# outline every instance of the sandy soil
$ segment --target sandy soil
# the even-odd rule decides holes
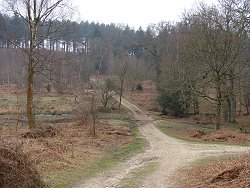
[[[134,105],[123,99],[123,105],[129,109],[134,119],[137,120],[142,136],[148,140],[150,144],[150,148],[146,151],[133,157],[124,163],[119,165],[110,171],[102,173],[102,174],[95,178],[91,179],[84,183],[79,183],[73,187],[76,188],[107,188],[118,187],[122,179],[127,177],[132,172],[142,167],[146,164],[153,161],[158,163],[158,168],[153,172],[147,178],[143,179],[140,187],[150,188],[154,187],[159,188],[175,187],[175,183],[178,179],[177,169],[190,165],[191,162],[204,157],[235,154],[242,153],[249,151],[250,147],[231,146],[189,143],[172,138],[160,132],[154,125],[154,120],[144,112]]]

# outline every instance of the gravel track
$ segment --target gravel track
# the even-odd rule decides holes
[[[196,144],[178,140],[168,136],[159,131],[154,125],[154,120],[139,108],[124,99],[122,103],[125,107],[129,109],[133,118],[137,121],[141,135],[149,141],[150,146],[148,150],[143,153],[138,154],[127,161],[117,166],[110,171],[102,173],[102,174],[83,183],[80,183],[74,186],[74,188],[111,188],[118,187],[121,180],[127,177],[131,173],[141,168],[146,164],[153,161],[158,162],[158,168],[146,178],[141,180],[142,184],[138,187],[151,188],[163,188],[174,187],[174,184],[177,180],[179,174],[176,174],[176,170],[184,167],[197,160],[205,157],[238,154],[246,152],[250,150],[250,147],[230,146],[211,144]]]

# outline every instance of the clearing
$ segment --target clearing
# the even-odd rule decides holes
[[[154,124],[155,123],[153,119],[143,111],[136,106],[125,100],[123,100],[123,105],[130,110],[133,117],[137,122],[142,136],[146,138],[150,143],[150,147],[146,152],[136,155],[124,163],[119,165],[110,171],[104,172],[97,177],[89,180],[83,183],[79,183],[73,187],[78,188],[82,188],[86,187],[90,188],[119,187],[155,187],[159,188],[174,187],[177,179],[178,178],[177,169],[187,166],[192,162],[207,157],[232,155],[242,153],[249,151],[250,147],[220,145],[212,144],[199,144],[191,143],[175,139],[164,134],[157,129]],[[137,176],[133,181],[133,185],[128,185],[128,181],[138,172],[138,170],[146,168],[151,163],[157,163],[157,167],[146,174]]]

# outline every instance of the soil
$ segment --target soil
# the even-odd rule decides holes
[[[210,144],[195,144],[177,140],[162,133],[154,126],[154,121],[151,117],[134,105],[125,100],[121,103],[130,110],[131,114],[137,122],[141,132],[141,136],[145,138],[149,141],[150,147],[148,150],[135,156],[124,163],[119,165],[112,170],[99,175],[98,177],[91,179],[84,183],[79,183],[73,187],[76,188],[82,188],[86,187],[91,188],[118,187],[123,179],[129,176],[129,174],[142,167],[148,163],[154,161],[158,163],[158,168],[147,177],[141,180],[141,184],[140,187],[149,187],[147,188],[155,187],[160,188],[175,187],[175,183],[178,181],[179,175],[177,169],[185,167],[196,160],[207,157],[238,154],[246,152],[250,150],[250,147],[233,146],[229,146]]]

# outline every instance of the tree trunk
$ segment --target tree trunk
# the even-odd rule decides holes
[[[217,78],[218,79],[216,84],[217,86],[216,85],[217,99],[216,114],[216,122],[215,129],[218,130],[220,129],[221,117],[221,106],[222,100],[221,89],[221,85],[220,80],[221,79]]]
[[[165,107],[163,107],[162,110],[162,114],[160,115],[167,115],[167,112]]]
[[[215,129],[218,130],[220,129],[221,113],[221,104],[219,98],[217,101],[217,108],[216,113],[217,111],[216,116],[216,122]]]
[[[249,98],[247,97],[245,97],[245,102],[246,112],[246,116],[247,114],[249,117],[250,112],[249,114],[249,109],[248,104]]]
[[[224,121],[226,122],[230,122],[231,118],[231,101],[230,101],[228,96],[224,98],[226,98],[226,99],[224,103],[223,102],[224,117]]]
[[[33,112],[33,71],[31,67],[29,67],[28,79],[28,83],[27,98],[27,114],[28,124],[30,129],[34,127],[35,127],[35,120]]]
[[[230,99],[230,122],[235,123],[236,122],[236,118],[235,120],[236,116],[236,102],[235,97],[233,94]]]
[[[230,110],[229,108],[230,113],[230,117],[229,121],[233,123],[234,123],[237,121],[235,120],[236,116],[236,101],[234,93],[234,77],[233,70],[231,70],[230,73],[230,90],[229,94],[230,106]]]
[[[124,78],[122,78],[121,81],[120,89],[119,102],[119,106],[118,110],[119,108],[119,114],[121,109],[121,104],[122,100],[123,90]]]
[[[193,96],[193,111],[194,115],[198,115],[199,113],[199,102],[196,96]]]
[[[28,124],[30,129],[35,127],[35,118],[33,112],[33,86],[34,72],[33,68],[35,61],[35,50],[36,46],[35,45],[36,37],[36,33],[32,31],[31,30],[30,36],[31,36],[29,52],[28,67],[28,79],[27,88],[28,86],[27,93],[27,114]]]
[[[96,126],[95,128],[96,123],[96,119],[94,115],[92,115],[93,122],[92,127],[92,131],[91,132],[92,136],[96,136]]]
[[[242,110],[242,95],[241,82],[241,78],[239,78],[239,114],[237,115],[241,116]]]

